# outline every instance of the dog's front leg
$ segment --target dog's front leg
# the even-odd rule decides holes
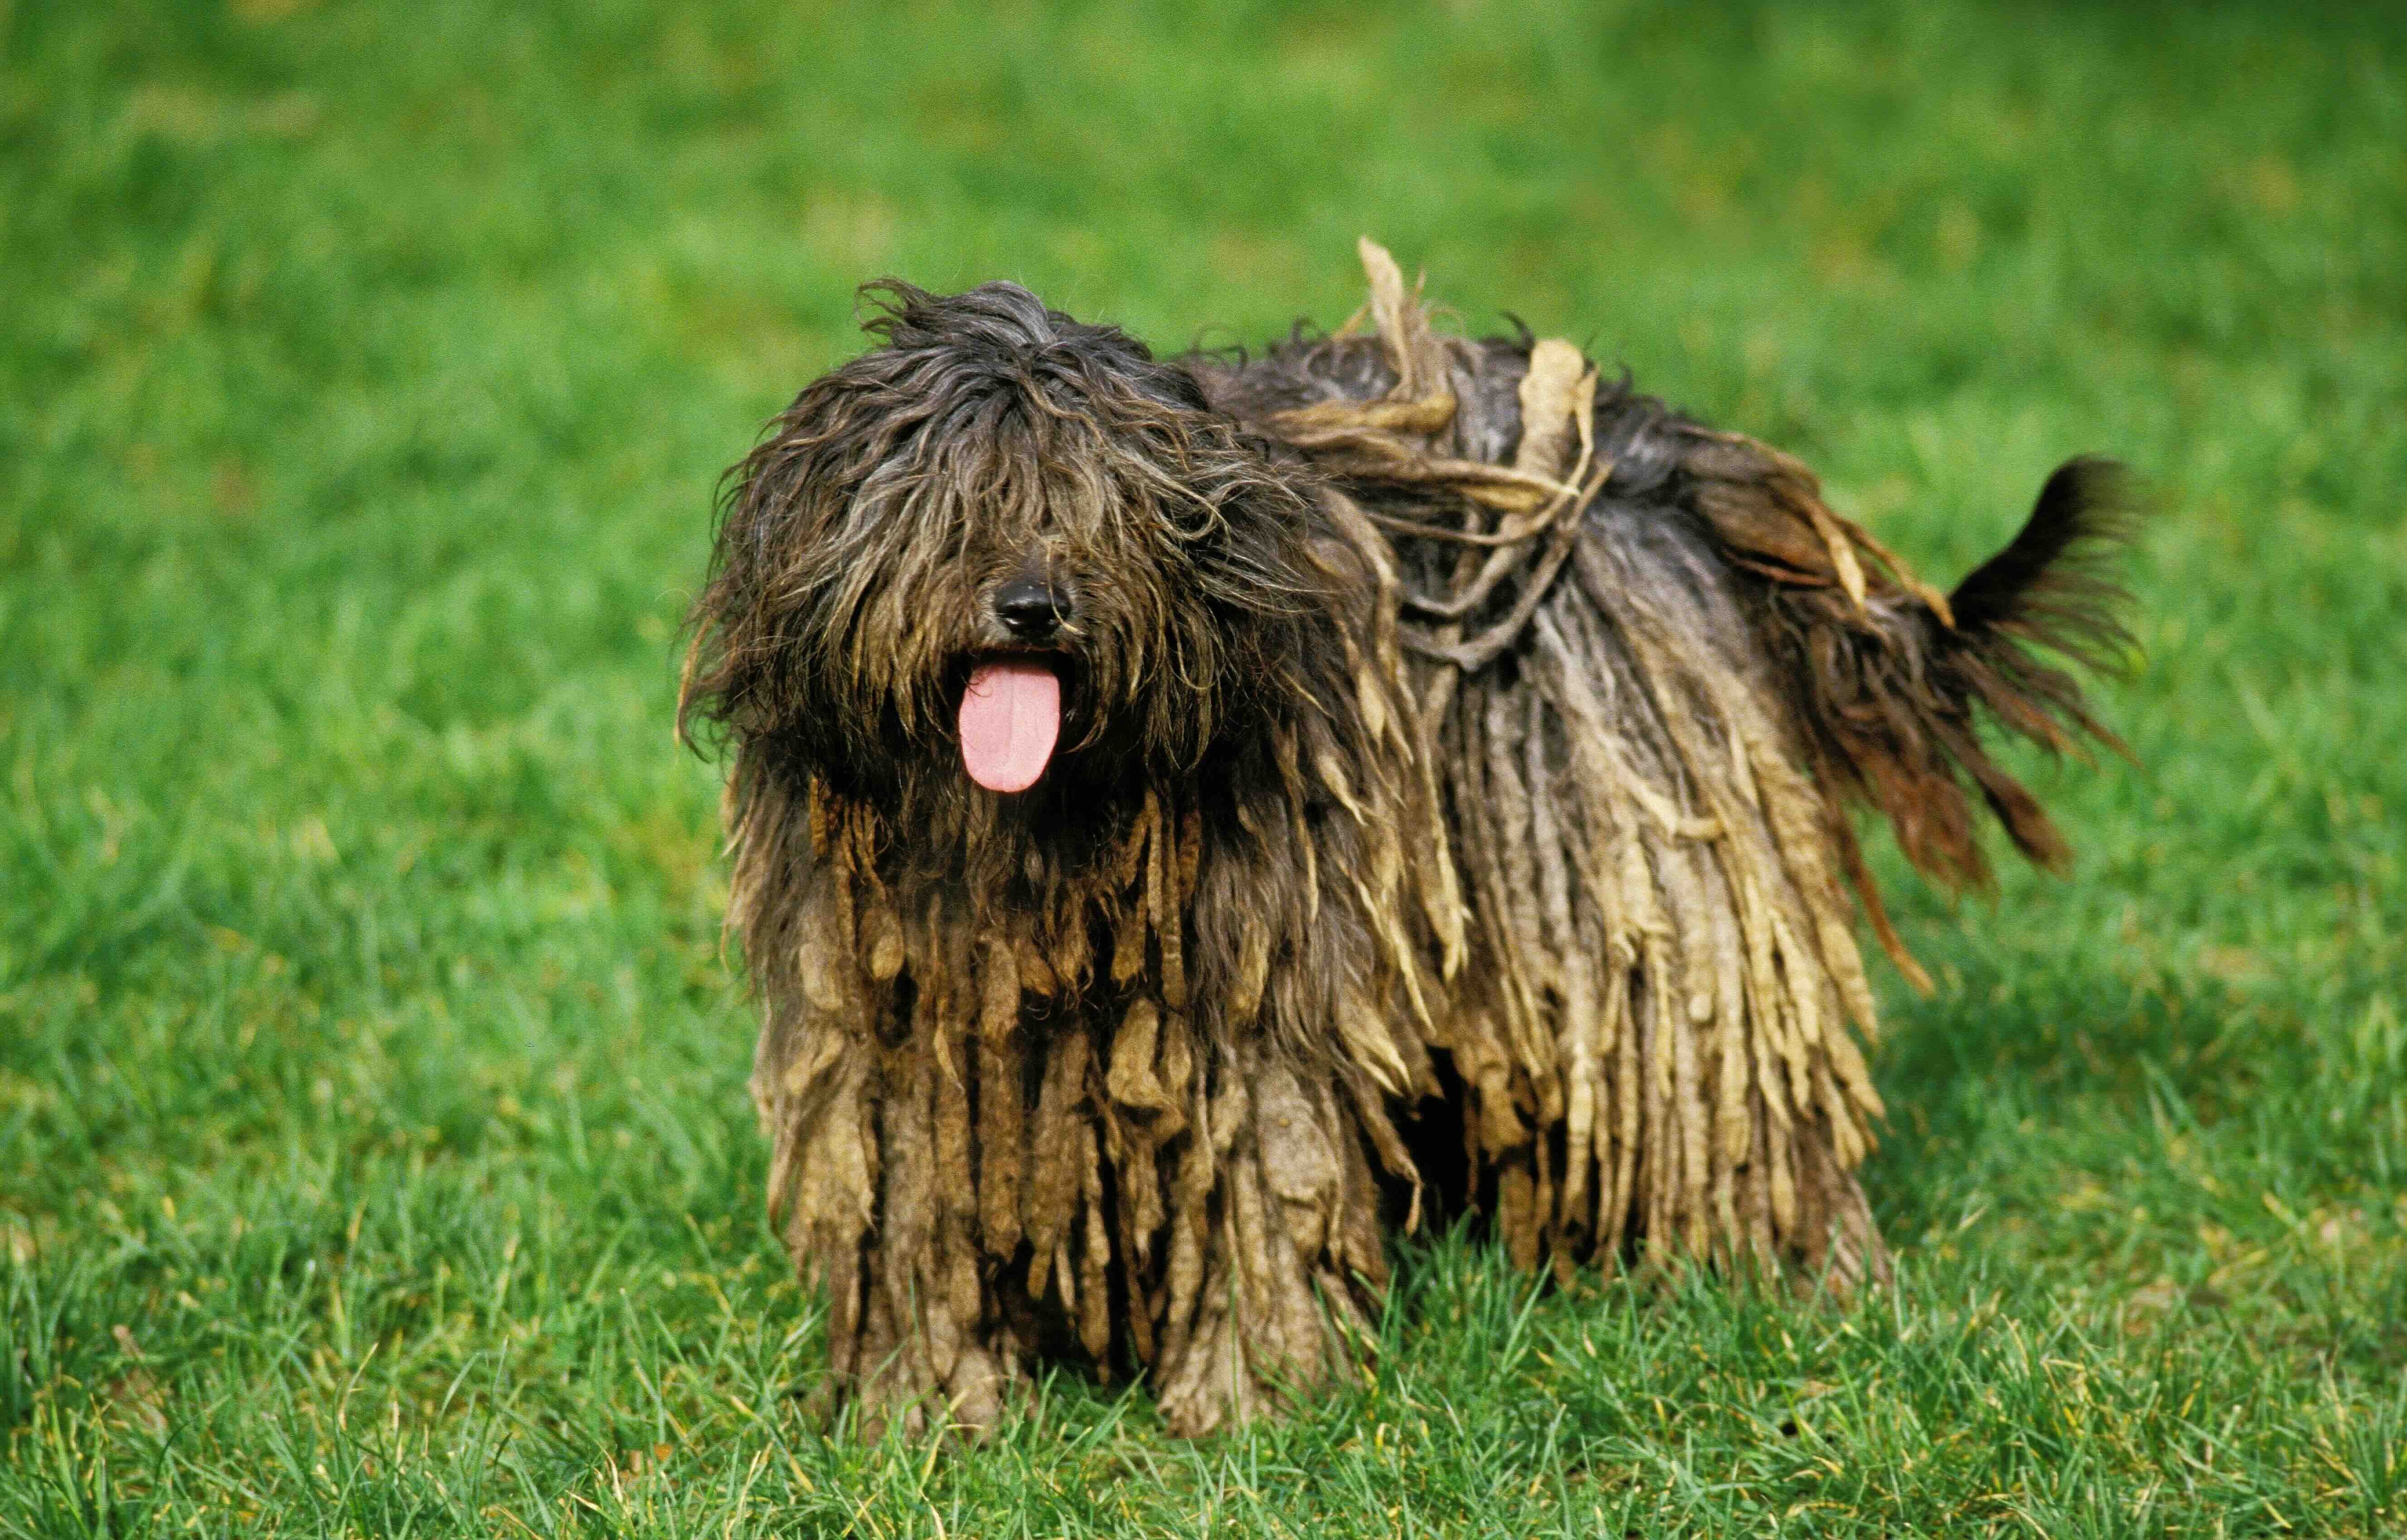
[[[1227,1046],[1218,1054],[1209,1094],[1198,1091],[1194,1129],[1176,1156],[1157,1386],[1162,1415],[1174,1433],[1198,1436],[1226,1422],[1243,1422],[1319,1385],[1357,1359],[1387,1274],[1377,1229],[1378,1196],[1353,1101],[1324,1068],[1305,1069],[1267,1042]]]
[[[884,1034],[868,1028],[876,1012],[805,1011],[790,1025],[773,1024],[763,1034],[755,1074],[755,1095],[775,1147],[770,1200],[800,1275],[827,1292],[829,1374],[812,1399],[826,1415],[857,1406],[862,1434],[875,1439],[891,1426],[914,1436],[933,1424],[981,1432],[993,1423],[1024,1353],[993,1298],[990,1262],[970,1171],[978,1044],[965,1034],[939,1044],[929,1035],[936,1009]]]

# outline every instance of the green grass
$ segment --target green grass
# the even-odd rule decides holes
[[[2407,33],[2390,7],[1803,6],[918,7],[874,19],[861,7],[0,1],[0,1535],[429,1534],[2396,1534],[2407,1529]],[[970,1453],[824,1440],[786,1395],[822,1362],[816,1319],[760,1217],[764,1159],[743,1091],[751,1029],[719,949],[713,772],[669,743],[677,624],[702,562],[715,476],[804,378],[853,349],[851,285],[887,271],[942,287],[1004,275],[1169,344],[1259,337],[1359,302],[1352,237],[1368,230],[1481,327],[1509,310],[1631,364],[1652,390],[1791,448],[1926,572],[1949,578],[2004,536],[2056,459],[2101,449],[2152,476],[2166,505],[2132,565],[2146,664],[2103,697],[2143,765],[2033,770],[2083,853],[2070,883],[2009,872],[1998,904],[1948,906],[1885,861],[1907,933],[1944,987],[1925,1002],[1885,975],[1887,1143],[1866,1174],[1901,1281],[1847,1312],[1602,1279],[1535,1297],[1488,1248],[1457,1237],[1409,1246],[1377,1372],[1285,1426],[1179,1445],[1138,1396],[1053,1379],[995,1444]]]

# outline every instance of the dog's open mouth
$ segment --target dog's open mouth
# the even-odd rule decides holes
[[[959,729],[963,763],[970,777],[984,789],[1005,794],[1025,791],[1041,777],[1056,749],[1061,720],[1061,678],[1054,661],[1040,654],[1014,653],[988,656],[974,663],[960,704]]]

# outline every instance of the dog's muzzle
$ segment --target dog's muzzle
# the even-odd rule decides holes
[[[990,791],[1009,795],[1026,791],[1041,778],[1051,759],[1061,730],[1062,682],[1056,660],[1040,650],[1057,642],[1071,620],[1070,594],[1042,578],[1019,578],[995,590],[989,601],[1003,646],[973,662],[960,706],[958,725],[964,769],[975,782]]]

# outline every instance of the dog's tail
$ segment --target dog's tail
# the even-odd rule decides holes
[[[1887,818],[1912,863],[1945,886],[1986,890],[1992,882],[1968,791],[1974,787],[2020,852],[2040,865],[2061,872],[2071,854],[2063,836],[2036,799],[1985,748],[1975,723],[1979,713],[2055,752],[2083,753],[2085,738],[2129,757],[2128,748],[2093,715],[2075,677],[2031,649],[2100,671],[2115,670],[2129,657],[2134,641],[2116,613],[2126,595],[2111,576],[2111,559],[2134,527],[2136,506],[2121,466],[2102,458],[2073,459],[2051,474],[2017,536],[1944,596],[1924,586],[1871,535],[1823,507],[1812,478],[1798,463],[1751,441],[1719,435],[1690,462],[1699,507],[1733,563],[1764,584],[1757,622],[1821,782],[1841,799],[1870,804]],[[1894,934],[1844,816],[1833,832],[1873,930],[1910,980],[1929,984]]]

